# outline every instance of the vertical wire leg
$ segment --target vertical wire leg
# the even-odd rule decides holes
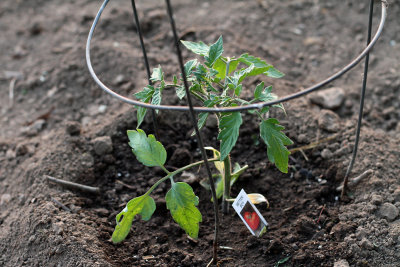
[[[144,60],[149,84],[151,85],[153,84],[150,78],[151,78],[150,66],[149,65],[147,54],[144,43],[143,38],[143,36],[137,11],[135,3],[135,0],[131,0],[132,7],[136,25],[137,30],[139,37],[141,47]],[[152,118],[153,124],[153,129],[157,140],[159,140],[158,127],[157,122],[156,113],[154,109],[151,109]]]
[[[199,130],[196,119],[196,114],[194,110],[188,84],[186,75],[185,74],[182,56],[180,48],[179,39],[177,35],[175,23],[171,6],[170,1],[166,0],[166,4],[168,12],[170,22],[173,34],[176,47],[179,64],[185,88],[187,99],[190,111],[191,119],[195,130],[198,143],[205,165],[209,179],[210,184],[212,193],[214,209],[215,225],[214,237],[213,246],[213,256],[212,260],[209,264],[217,263],[218,234],[219,220],[218,207],[218,203],[216,195],[215,185],[204,147],[202,136]]]
[[[369,58],[369,51],[365,58],[364,72],[361,93],[360,104],[358,120],[357,125],[355,142],[352,157],[344,178],[342,191],[341,194],[341,199],[343,199],[345,195],[348,185],[349,176],[352,170],[357,154],[358,147],[361,127],[362,122],[364,102],[366,89],[368,72]],[[367,46],[371,41],[372,25],[373,13],[373,9],[374,1],[370,0],[369,19],[368,29]]]

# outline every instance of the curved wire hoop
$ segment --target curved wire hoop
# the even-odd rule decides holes
[[[354,67],[366,56],[376,43],[380,36],[383,30],[387,15],[387,1],[382,0],[382,6],[380,23],[376,32],[370,43],[368,45],[360,54],[347,65],[340,70],[324,80],[299,92],[285,96],[276,100],[267,102],[263,102],[237,107],[212,108],[200,107],[194,107],[194,111],[199,112],[226,112],[241,111],[253,109],[260,109],[264,107],[273,105],[291,100],[308,94],[318,90],[336,79],[340,77]],[[106,92],[112,96],[128,104],[147,108],[155,110],[166,110],[185,111],[189,111],[189,106],[155,105],[141,102],[121,95],[115,92],[104,84],[98,77],[94,71],[91,61],[90,54],[90,48],[95,29],[102,14],[102,13],[110,0],[105,0],[99,10],[90,29],[86,45],[86,61],[90,73],[95,82]]]

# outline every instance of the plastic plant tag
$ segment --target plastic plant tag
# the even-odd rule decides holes
[[[242,189],[237,197],[233,203],[233,207],[239,216],[252,234],[259,237],[267,231],[268,224],[255,206],[250,200],[246,192]]]

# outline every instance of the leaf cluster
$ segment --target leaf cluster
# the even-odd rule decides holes
[[[219,37],[215,43],[208,45],[202,42],[182,41],[183,46],[204,60],[192,59],[185,63],[184,72],[189,84],[189,91],[205,107],[232,107],[251,104],[257,102],[274,101],[277,97],[272,91],[272,86],[265,86],[264,82],[260,82],[253,90],[252,99],[243,99],[243,81],[250,76],[262,75],[272,78],[281,78],[284,74],[265,61],[246,53],[238,57],[223,57],[223,38]],[[261,109],[249,111],[260,119],[259,125],[261,138],[266,145],[268,158],[281,172],[288,173],[288,158],[289,152],[286,146],[293,143],[283,132],[284,127],[280,125],[278,120],[269,117],[270,106]],[[239,131],[243,121],[241,112],[229,112],[213,115],[217,116],[219,128],[218,138],[220,144],[221,162],[229,155],[236,143],[239,136]],[[161,95],[164,89],[171,87],[175,88],[177,96],[181,99],[185,97],[186,93],[183,83],[183,77],[174,76],[173,83],[167,84],[164,78],[164,74],[160,66],[154,69],[151,79],[155,85],[149,85],[135,95],[141,101],[157,105],[161,104]],[[211,114],[207,113],[198,113],[198,127],[202,128]],[[146,113],[146,109],[138,107],[138,128]],[[284,110],[283,105],[278,104],[273,106]]]
[[[170,211],[173,218],[188,235],[193,238],[198,238],[199,224],[202,220],[202,216],[200,212],[196,207],[199,202],[198,198],[194,193],[192,188],[188,184],[181,182],[174,182],[173,175],[181,171],[179,170],[172,173],[167,170],[164,166],[167,156],[166,150],[162,144],[156,140],[153,135],[148,135],[142,130],[138,129],[137,131],[128,131],[129,144],[138,161],[146,166],[153,167],[160,167],[168,174],[151,187],[144,195],[134,198],[128,202],[126,206],[116,217],[116,226],[112,236],[112,242],[118,243],[124,240],[129,233],[133,221],[136,215],[140,215],[142,219],[146,221],[150,219],[156,208],[154,199],[149,196],[152,191],[160,184],[169,178],[171,182],[171,188],[167,193],[165,197],[167,208]]]

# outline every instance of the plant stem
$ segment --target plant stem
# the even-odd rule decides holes
[[[179,173],[196,166],[200,165],[204,163],[204,160],[203,160],[185,166],[176,170],[172,172],[167,171],[164,167],[162,167],[168,174],[162,178],[157,181],[145,194],[146,195],[148,195],[154,190],[163,182],[173,176]],[[208,159],[208,162],[212,162],[220,160],[217,158],[211,158],[213,159]]]
[[[163,166],[160,166],[163,171],[168,175],[171,173]]]
[[[230,60],[230,59],[228,56],[226,64],[226,69],[225,78],[224,87],[226,87],[227,81],[226,77],[227,78],[229,74]]]
[[[230,199],[230,195],[231,171],[231,164],[230,155],[229,155],[224,159],[223,163],[224,161],[224,189],[222,205],[222,210],[224,214],[228,214],[229,210],[229,204],[228,199]]]

